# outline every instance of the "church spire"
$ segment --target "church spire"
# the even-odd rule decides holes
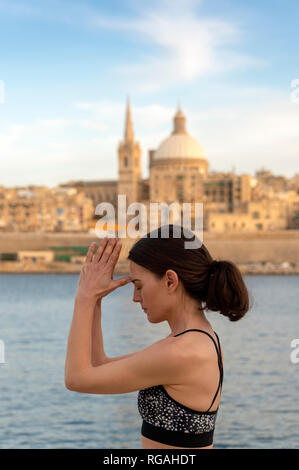
[[[187,134],[186,127],[186,120],[185,116],[181,110],[180,103],[179,101],[178,105],[178,109],[174,117],[174,129],[172,133],[173,134]]]
[[[129,98],[128,97],[127,102],[126,116],[125,133],[125,142],[133,142],[134,140],[134,136],[132,120],[131,114],[130,103]]]

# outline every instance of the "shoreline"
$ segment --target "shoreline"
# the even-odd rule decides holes
[[[8,262],[4,268],[1,264],[5,264],[0,262],[0,275],[3,274],[60,274],[75,274],[79,275],[81,271],[81,266],[72,266],[67,263],[62,263],[68,266],[53,266],[51,267],[43,265],[41,266],[7,266]],[[270,267],[256,267],[240,265],[236,264],[239,269],[242,275],[299,275],[299,268],[284,268],[272,266]],[[115,275],[129,275],[129,270],[123,266],[118,269],[116,268],[114,272]]]
[[[0,259],[0,274],[79,274],[81,270],[84,259],[80,249],[88,247],[94,240],[98,245],[99,239],[92,233],[31,233],[9,232],[0,234],[0,254],[5,254],[6,258]],[[244,275],[299,275],[299,230],[280,231],[253,233],[223,233],[219,234],[204,232],[203,240],[212,257],[218,261],[227,259],[234,263]],[[121,238],[122,250],[114,272],[118,275],[126,275],[129,271],[129,263],[127,257],[132,246],[138,239]],[[68,254],[69,260],[59,259],[60,253]],[[11,253],[14,259],[8,259]],[[39,252],[43,252],[39,258]]]

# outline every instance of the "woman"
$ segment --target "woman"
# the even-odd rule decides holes
[[[205,315],[204,310],[218,311],[234,322],[242,318],[249,309],[248,292],[238,268],[231,262],[213,260],[206,247],[199,243],[195,249],[186,249],[185,240],[198,240],[191,231],[186,239],[186,229],[180,228],[180,236],[174,235],[174,228],[179,226],[169,225],[169,238],[162,237],[161,226],[157,231],[155,239],[152,232],[138,240],[129,252],[130,276],[113,281],[113,273],[122,245],[115,239],[104,239],[93,256],[94,243],[90,248],[80,275],[73,317],[69,335],[65,369],[65,384],[68,389],[83,393],[104,394],[125,393],[138,391],[138,409],[143,420],[141,432],[142,449],[197,449],[213,447],[213,436],[223,380],[222,351],[218,337]],[[151,323],[168,322],[171,332],[169,336],[140,351],[115,358],[108,358],[104,351],[101,324],[101,299],[112,291],[130,281],[134,284],[134,301],[139,302]]]

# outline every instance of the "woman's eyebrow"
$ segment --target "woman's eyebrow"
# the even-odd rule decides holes
[[[134,282],[133,283],[136,281],[140,281],[140,279],[136,279],[138,278],[134,279],[130,282]]]

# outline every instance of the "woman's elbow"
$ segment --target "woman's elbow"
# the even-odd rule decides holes
[[[68,390],[73,391],[80,391],[79,389],[79,385],[77,381],[70,377],[65,376],[65,386]]]
[[[66,389],[73,391],[74,391],[73,383],[66,379],[65,380],[65,385]]]

